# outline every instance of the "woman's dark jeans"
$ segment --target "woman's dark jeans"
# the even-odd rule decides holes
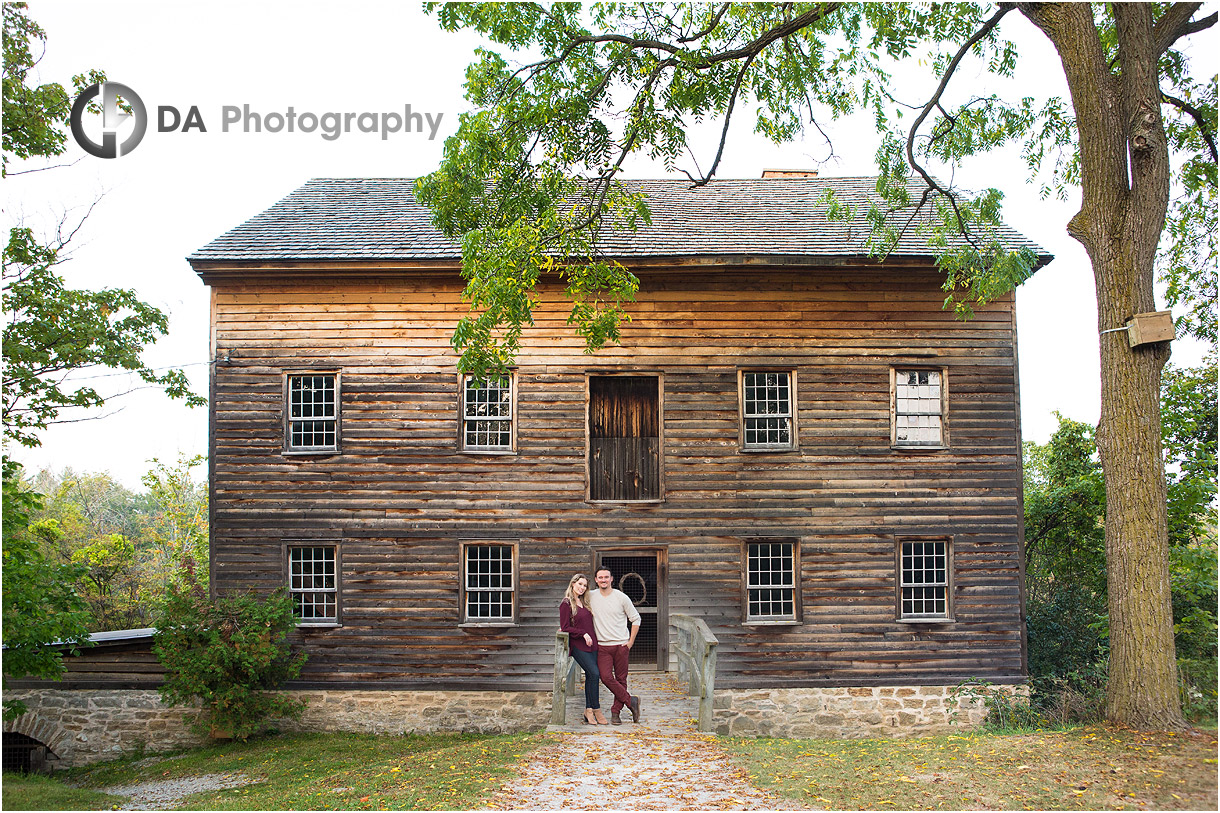
[[[585,673],[585,687],[586,709],[600,709],[599,690],[600,673],[598,666],[596,652],[587,652],[573,648],[570,653]]]

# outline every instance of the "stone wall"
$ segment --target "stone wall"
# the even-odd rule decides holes
[[[339,691],[326,690],[293,692],[309,702],[300,721],[285,722],[279,727],[287,731],[356,731],[391,734],[455,731],[479,733],[509,733],[543,728],[550,722],[552,692],[504,691]]]
[[[831,738],[888,737],[967,730],[980,725],[987,711],[980,699],[963,699],[956,708],[957,722],[951,722],[951,686],[766,689],[718,689],[714,696],[714,728],[721,735]],[[23,733],[47,745],[56,758],[51,765],[62,768],[117,758],[137,751],[164,751],[201,744],[202,740],[189,729],[190,709],[164,707],[155,690],[87,690],[31,689],[6,692],[4,697],[23,700],[30,709],[24,716],[4,724],[4,730]],[[289,691],[308,702],[300,721],[278,721],[277,727],[285,731],[347,731],[392,734],[450,731],[505,733],[544,728],[550,721],[551,692],[437,691]],[[999,688],[1020,695],[1028,693],[1025,685]]]
[[[16,719],[4,722],[4,731],[25,734],[45,744],[56,758],[49,763],[54,768],[64,768],[117,758],[140,750],[163,751],[200,744],[201,738],[192,733],[184,716],[188,710],[163,706],[156,690],[70,690],[40,689],[5,691],[5,699],[21,699],[28,708],[27,713]]]
[[[716,734],[747,737],[762,736],[801,738],[853,738],[925,735],[974,729],[981,724],[987,713],[984,703],[977,697],[960,699],[955,707],[950,705],[954,686],[870,687],[745,689],[718,689],[714,691],[713,722]],[[1027,697],[1028,686],[996,686],[1001,691]]]
[[[39,689],[5,691],[5,699],[21,699],[29,709],[25,715],[4,724],[4,732],[21,732],[45,744],[57,758],[50,763],[58,769],[118,758],[137,751],[164,751],[201,744],[203,740],[189,729],[194,716],[190,709],[163,706],[156,690],[69,690]],[[309,701],[300,721],[277,721],[276,726],[282,731],[348,731],[395,734],[446,731],[503,733],[543,728],[550,720],[551,692],[337,691],[297,691],[288,693]]]

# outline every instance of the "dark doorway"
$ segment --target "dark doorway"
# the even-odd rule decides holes
[[[640,501],[659,500],[661,496],[659,455],[660,449],[659,378],[655,376],[591,376],[589,380],[589,459],[590,499],[608,501]]]
[[[641,616],[641,627],[630,655],[630,665],[665,670],[667,654],[661,635],[660,623],[668,623],[660,618],[664,603],[662,594],[664,589],[658,565],[659,554],[654,551],[626,551],[600,554],[598,568],[609,568],[613,579],[613,586],[627,595],[632,601]]]

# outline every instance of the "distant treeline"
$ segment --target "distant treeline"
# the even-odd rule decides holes
[[[44,556],[51,562],[76,565],[79,576],[74,585],[76,593],[86,602],[89,614],[87,625],[90,632],[149,626],[171,580],[191,577],[206,585],[208,554],[208,489],[206,481],[192,479],[192,472],[207,460],[202,456],[181,458],[171,466],[154,460],[152,467],[142,478],[144,490],[132,491],[105,473],[78,473],[68,468],[58,473],[46,470],[25,478],[22,485],[44,496],[42,507],[31,512],[29,531],[35,537]]]

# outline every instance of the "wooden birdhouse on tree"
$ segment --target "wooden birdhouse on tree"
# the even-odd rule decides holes
[[[1148,344],[1174,340],[1175,336],[1175,329],[1170,310],[1137,314],[1127,323],[1128,339],[1132,348]]]

